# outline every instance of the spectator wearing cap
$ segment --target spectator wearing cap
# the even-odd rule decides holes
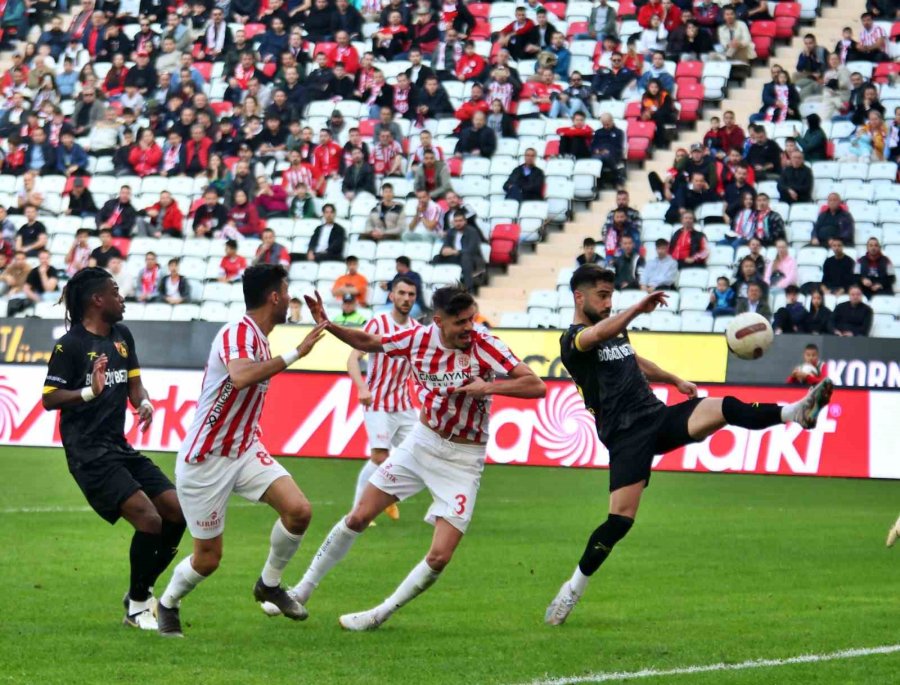
[[[709,254],[709,249],[705,235],[695,228],[695,217],[693,212],[685,209],[681,214],[681,227],[674,233],[670,242],[669,253],[678,263],[680,269],[684,268],[704,266]]]
[[[335,281],[332,287],[332,294],[335,299],[341,300],[348,295],[355,297],[359,305],[364,307],[367,306],[367,299],[368,281],[364,275],[359,272],[359,261],[357,257],[352,255],[347,257],[345,261],[346,269],[346,273],[338,277]]]
[[[873,320],[873,309],[863,301],[863,291],[859,285],[855,284],[849,287],[849,300],[837,304],[832,314],[829,330],[836,335],[846,337],[867,337],[871,329]]]
[[[646,260],[643,269],[640,273],[640,288],[647,292],[651,292],[662,289],[674,289],[677,280],[678,268],[678,263],[669,253],[669,241],[664,238],[658,238],[655,244],[655,255]]]
[[[503,186],[507,199],[520,201],[537,200],[544,200],[545,175],[542,169],[536,166],[537,154],[535,148],[527,148],[524,155],[524,163],[513,170]]]
[[[333,323],[344,326],[353,327],[359,327],[364,326],[367,322],[367,318],[360,313],[357,309],[358,302],[356,296],[352,294],[346,294],[341,297],[341,312],[332,319]]]
[[[889,258],[883,254],[880,243],[876,237],[870,237],[867,241],[866,252],[857,260],[856,273],[863,291],[867,298],[871,298],[876,295],[893,295],[895,279],[895,273],[894,266]]]
[[[831,193],[827,197],[826,206],[816,219],[811,237],[811,245],[817,245],[828,246],[831,239],[835,237],[840,237],[844,244],[854,244],[855,222],[849,211],[844,207],[839,194]]]

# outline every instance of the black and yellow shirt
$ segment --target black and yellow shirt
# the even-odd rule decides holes
[[[664,405],[654,394],[638,363],[636,354],[625,331],[617,337],[602,342],[595,348],[585,351],[580,348],[578,342],[579,335],[587,327],[583,324],[572,324],[560,338],[561,360],[578,387],[587,409],[594,415],[599,437],[606,444],[607,438],[617,431],[631,429],[641,418],[660,410]]]
[[[141,375],[132,334],[123,324],[113,325],[108,336],[103,337],[92,334],[79,324],[75,326],[56,342],[49,364],[43,391],[46,395],[58,389],[80,390],[90,385],[94,360],[106,353],[108,360],[105,389],[94,400],[61,409],[60,431],[67,458],[83,462],[98,458],[111,451],[130,453],[134,451],[127,442],[124,433],[128,396],[128,379]]]

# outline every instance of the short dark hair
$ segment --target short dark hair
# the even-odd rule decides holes
[[[348,255],[345,259],[345,263],[348,264],[352,262],[356,263],[360,262],[357,256],[353,255]]]
[[[716,280],[717,284],[723,281],[728,285],[730,284],[730,281],[728,277],[724,276],[719,276]]]
[[[596,264],[586,264],[577,268],[570,279],[570,290],[574,292],[583,286],[589,285],[593,285],[599,282],[614,284],[615,280],[615,273]]]
[[[288,272],[282,265],[260,264],[249,267],[243,274],[242,281],[245,304],[248,310],[256,309],[265,304],[267,298],[270,293],[281,288],[282,282],[288,278]]]
[[[788,295],[795,294],[799,294],[801,291],[799,287],[795,285],[791,284],[785,288],[785,294]]]
[[[403,265],[411,269],[411,259],[406,256],[400,256],[396,258],[395,262]]]
[[[414,280],[407,276],[399,276],[394,279],[392,286],[392,289],[397,286],[398,282],[404,284],[417,290],[418,292],[418,286]]]
[[[585,247],[596,246],[596,240],[590,237],[586,237],[583,241],[582,245],[583,249]]]
[[[669,245],[669,241],[664,238],[660,238],[656,240],[655,245],[657,248],[660,247],[666,247],[666,249]]]
[[[180,264],[180,259],[176,257],[172,258],[168,260],[168,265],[170,266],[174,264],[176,266]]]
[[[228,239],[225,243],[225,247],[228,248],[232,249],[236,249],[238,248],[238,244],[236,240],[234,239]]]
[[[456,285],[444,286],[434,291],[432,298],[432,306],[435,310],[451,316],[456,315],[470,307],[474,306],[475,302],[471,294],[458,284]]]
[[[819,349],[817,345],[813,343],[810,343],[806,345],[804,349],[807,350],[815,350],[818,354],[819,350]]]

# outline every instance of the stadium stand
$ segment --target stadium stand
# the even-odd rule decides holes
[[[5,259],[0,309],[11,315],[60,316],[53,294],[78,265],[101,261],[140,304],[129,308],[129,317],[153,320],[226,319],[241,307],[232,265],[259,259],[290,264],[292,293],[320,289],[338,309],[331,285],[346,272],[343,257],[358,256],[360,273],[370,284],[394,277],[396,257],[407,256],[428,290],[466,276],[481,286],[482,309],[495,324],[564,327],[570,314],[563,277],[585,236],[595,237],[609,260],[616,256],[623,231],[606,220],[616,185],[627,187],[640,216],[626,219],[645,257],[652,257],[656,240],[674,235],[683,206],[691,207],[704,236],[705,262],[681,271],[667,311],[634,325],[669,330],[720,330],[724,317],[704,319],[700,306],[721,274],[732,278],[747,247],[733,229],[761,232],[761,276],[790,263],[807,294],[822,277],[828,242],[848,213],[854,225],[844,242],[876,314],[873,335],[895,335],[899,325],[891,290],[892,263],[900,256],[896,163],[898,123],[879,124],[876,113],[900,106],[895,24],[881,19],[850,22],[856,41],[840,41],[847,15],[862,12],[860,0],[841,1],[841,12],[813,1],[763,3],[695,12],[700,35],[682,21],[691,4],[567,2],[527,5],[525,19],[516,19],[516,3],[400,3],[400,21],[378,3],[327,5],[328,23],[304,6],[263,1],[251,17],[230,6],[169,3],[107,4],[86,1],[61,20],[53,3],[39,5],[19,22],[3,24],[3,53],[0,200]],[[765,141],[738,157],[778,154],[796,138],[810,159],[779,175],[758,167],[748,186],[770,197],[768,210],[741,206],[742,183],[727,187],[729,130],[709,132],[707,122],[731,109],[743,131],[751,118]],[[458,207],[485,240],[470,261],[441,257],[444,233]],[[709,190],[694,185],[689,171],[703,171]],[[369,306],[383,303],[384,290],[371,287]],[[768,293],[774,310],[787,279]],[[614,305],[622,308],[637,292],[621,291]],[[644,181],[650,171],[658,180],[655,199]],[[807,30],[817,36],[821,49],[804,45]],[[394,186],[391,200],[380,196],[384,181]],[[778,256],[775,238],[781,229],[787,242]],[[836,192],[840,209],[821,212]],[[785,80],[774,74],[776,61],[791,75]],[[830,52],[840,61],[827,71]],[[805,123],[814,113],[822,126]],[[225,239],[238,243],[226,254]]]

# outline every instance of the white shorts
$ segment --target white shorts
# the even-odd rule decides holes
[[[416,423],[405,440],[376,471],[371,477],[369,482],[380,490],[403,500],[413,496],[427,488],[433,498],[433,502],[424,519],[433,526],[437,518],[443,518],[461,532],[465,533],[472,516],[485,460],[485,446],[455,443],[445,439],[420,423]]]
[[[257,503],[272,483],[280,477],[290,475],[286,469],[270,455],[261,443],[254,441],[249,448],[236,459],[211,455],[199,463],[188,463],[179,459],[176,464],[176,490],[187,525],[194,539],[211,539],[223,534],[229,496],[233,493]]]
[[[405,411],[390,412],[386,411],[364,411],[364,419],[370,448],[387,450],[393,447],[398,447],[405,439],[413,427],[418,421],[418,414],[413,408]]]

